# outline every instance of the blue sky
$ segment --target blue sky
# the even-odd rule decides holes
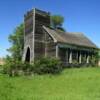
[[[56,14],[61,15],[65,18],[64,27],[67,31],[76,32],[82,32],[89,38],[99,47],[100,47],[100,0],[1,0],[0,3],[0,57],[2,57],[9,53],[5,50],[10,47],[11,44],[8,42],[8,38],[9,34],[13,33],[14,30],[16,26],[23,22],[23,17],[26,11],[27,11],[33,8],[38,8],[47,11],[51,12],[52,14]]]

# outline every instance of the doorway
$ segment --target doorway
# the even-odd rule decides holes
[[[30,62],[30,48],[28,46],[26,54],[25,62]]]

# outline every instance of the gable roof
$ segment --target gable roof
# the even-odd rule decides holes
[[[71,32],[64,32],[59,30],[55,30],[44,26],[43,27],[51,36],[51,38],[52,36],[55,41],[56,39],[56,42],[65,43],[79,46],[89,47],[93,48],[97,48],[97,46],[89,39],[82,33],[75,32],[77,33]]]

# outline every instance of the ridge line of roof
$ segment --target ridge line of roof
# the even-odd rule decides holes
[[[57,30],[55,30],[51,28],[44,26],[43,26],[46,30],[53,38],[57,40],[57,42],[59,42],[73,44],[80,46],[84,46],[92,48],[98,48],[89,38],[84,35],[84,33],[78,32],[65,32]]]
[[[47,31],[49,35],[53,38],[54,42],[57,42],[57,39],[50,33],[48,31],[44,25],[42,27]]]

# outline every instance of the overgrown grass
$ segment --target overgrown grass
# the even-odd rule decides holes
[[[33,76],[9,77],[6,75],[0,75],[0,100],[100,100],[100,68],[74,68],[72,69],[68,69],[64,70],[61,74],[57,75],[40,75],[42,76],[37,75]]]

